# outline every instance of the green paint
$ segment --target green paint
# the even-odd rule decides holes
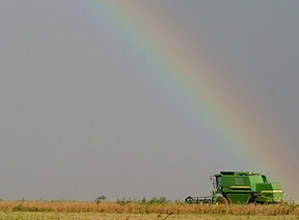
[[[282,188],[280,183],[268,183],[266,176],[257,173],[249,172],[232,172],[224,171],[219,174],[212,175],[214,190],[212,194],[212,203],[229,203],[233,204],[262,203],[277,203],[282,202],[283,194]]]

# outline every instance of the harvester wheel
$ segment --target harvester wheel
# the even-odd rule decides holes
[[[229,204],[229,202],[225,197],[221,196],[219,196],[216,201],[216,204]]]
[[[185,200],[186,203],[192,204],[193,202],[193,198],[189,196],[189,198],[188,196]]]

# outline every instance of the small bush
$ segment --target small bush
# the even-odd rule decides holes
[[[102,196],[96,198],[95,200],[96,204],[102,203],[100,202],[106,200],[106,196],[102,195]]]

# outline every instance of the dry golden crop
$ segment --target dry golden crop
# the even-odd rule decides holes
[[[227,215],[203,214],[191,214],[179,215],[171,214],[173,215],[155,214],[117,214],[95,213],[91,212],[83,213],[59,212],[0,212],[0,219],[14,220],[27,219],[31,219],[48,220],[52,219],[58,220],[94,220],[98,219],[103,220],[114,220],[112,219],[121,220],[182,220],[298,220],[298,216],[294,216],[290,215],[286,216],[264,216],[258,215],[254,216],[248,215]]]
[[[95,202],[71,201],[27,201],[23,200],[19,201],[6,201],[2,200],[0,203],[0,211],[5,212],[33,212],[80,213],[89,213],[124,214],[155,214],[166,215],[173,214],[177,215],[194,214],[204,214],[209,215],[213,214],[230,215],[258,215],[273,216],[286,215],[299,216],[299,205],[294,203],[288,203],[272,205],[257,205],[253,204],[245,205],[223,205],[201,204],[189,204],[172,202],[168,202],[164,204],[159,204],[161,203],[154,204],[135,202],[130,202],[122,204],[117,202],[101,202],[98,204]]]

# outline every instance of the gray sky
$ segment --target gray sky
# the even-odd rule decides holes
[[[219,140],[216,133],[198,119],[203,116],[186,105],[172,89],[153,76],[164,70],[155,69],[144,62],[144,57],[127,43],[124,36],[110,24],[109,16],[102,16],[95,6],[99,7],[106,2],[59,0],[47,1],[43,0],[11,1],[0,1],[0,92],[1,96],[0,169],[1,182],[0,199],[59,199],[92,200],[104,194],[110,200],[126,197],[139,199],[165,196],[170,199],[183,199],[188,196],[209,195],[212,189],[209,177],[220,170],[249,170],[265,172],[264,165],[271,166],[266,162],[244,162],[243,157],[247,160],[249,156],[236,153]],[[251,104],[247,111],[261,119],[260,124],[280,140],[285,157],[281,158],[271,151],[269,155],[277,157],[277,164],[290,160],[293,170],[287,170],[289,179],[280,179],[280,175],[273,170],[269,178],[283,183],[287,181],[298,182],[299,122],[299,61],[299,2],[295,0],[210,1],[198,1],[152,0],[148,1],[127,1],[127,7],[146,11],[148,20],[167,29],[176,32],[168,38],[179,40],[181,48],[187,50],[192,44],[192,53],[197,54],[208,70],[217,69],[217,73],[211,73],[216,80],[231,85],[231,93],[238,93],[243,102]],[[299,200],[299,193],[286,190],[286,197]],[[116,24],[122,24],[122,20],[116,20]]]

